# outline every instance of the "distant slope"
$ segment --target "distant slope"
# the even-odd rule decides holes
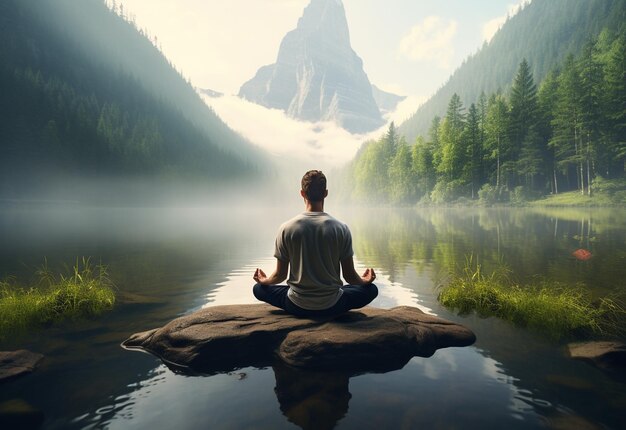
[[[0,5],[0,153],[0,196],[19,197],[21,190],[44,184],[53,175],[76,177],[86,174],[100,176],[128,175],[145,177],[210,180],[222,183],[249,177],[257,170],[253,161],[258,151],[225,125],[202,101],[190,84],[183,79],[156,48],[130,24],[109,10],[100,0],[4,0]]]
[[[376,85],[372,85],[372,94],[375,101],[379,109],[383,115],[394,111],[398,104],[402,101],[406,99],[406,96],[402,96],[387,92],[378,88]]]
[[[436,115],[443,116],[449,101],[454,93],[458,94],[465,106],[477,101],[482,91],[488,94],[496,91],[500,88],[505,91],[509,86],[522,59],[526,58],[531,67],[535,82],[540,82],[554,66],[562,62],[567,53],[577,53],[587,39],[598,34],[605,27],[616,29],[626,21],[626,0],[533,0],[531,4],[507,21],[489,43],[484,45],[475,55],[469,57],[440,89],[406,121],[400,125],[399,130],[411,143],[419,135],[425,135],[432,120]]]

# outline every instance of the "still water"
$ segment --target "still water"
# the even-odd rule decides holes
[[[47,356],[35,373],[0,385],[0,403],[19,398],[45,413],[44,428],[261,429],[494,428],[621,428],[626,420],[626,385],[623,379],[566,357],[565,342],[560,343],[493,318],[459,316],[441,307],[436,300],[438,284],[470,254],[488,269],[504,262],[521,283],[541,277],[585,286],[597,297],[626,292],[626,211],[619,209],[549,210],[527,209],[327,209],[351,227],[357,266],[376,268],[380,295],[372,305],[384,308],[407,304],[466,325],[477,334],[477,342],[471,347],[438,350],[431,358],[414,358],[401,370],[375,374],[348,375],[337,372],[313,372],[288,368],[278,363],[266,368],[244,368],[224,375],[194,376],[175,374],[151,355],[124,350],[118,345],[132,333],[153,328],[205,306],[254,302],[251,291],[254,268],[273,269],[273,237],[280,223],[295,214],[299,209],[239,210],[228,208],[87,208],[60,205],[52,207],[26,206],[0,208],[0,278],[12,274],[25,281],[46,258],[52,268],[72,263],[77,256],[88,256],[107,265],[118,290],[119,301],[114,310],[91,322],[67,323],[0,344],[1,350],[27,348]],[[593,258],[579,262],[570,254],[578,248],[591,250]]]

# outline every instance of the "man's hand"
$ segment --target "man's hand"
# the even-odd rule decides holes
[[[264,285],[269,285],[267,276],[263,270],[259,268],[257,268],[254,273],[253,278],[257,283]]]
[[[367,268],[361,278],[365,284],[374,283],[372,282],[376,279],[376,275],[373,268]]]
[[[287,278],[289,264],[290,263],[276,259],[276,268],[272,274],[268,277],[262,269],[258,268],[254,271],[253,279],[258,283],[264,285],[276,285],[282,282]]]

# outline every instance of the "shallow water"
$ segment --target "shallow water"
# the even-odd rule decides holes
[[[563,344],[495,319],[456,315],[436,303],[436,288],[447,272],[471,254],[488,270],[504,261],[521,282],[540,276],[572,284],[581,283],[598,297],[626,292],[626,211],[617,209],[553,210],[507,209],[343,209],[330,212],[351,226],[358,267],[375,267],[380,295],[372,305],[385,308],[406,304],[467,325],[478,335],[473,347],[438,350],[432,358],[414,358],[402,369],[386,373],[351,376],[336,372],[314,372],[290,369],[278,363],[263,369],[247,368],[226,374],[194,377],[176,374],[151,355],[123,350],[118,344],[132,333],[159,326],[173,318],[213,304],[254,303],[250,290],[254,268],[273,269],[273,237],[280,223],[296,213],[292,209],[252,210],[185,208],[99,208],[30,206],[0,208],[0,278],[10,274],[26,280],[46,256],[51,267],[71,264],[77,256],[88,256],[107,265],[123,302],[95,321],[65,323],[0,345],[0,349],[27,348],[47,355],[36,373],[0,385],[0,403],[19,397],[45,413],[44,428],[258,429],[263,428],[494,428],[620,428],[626,417],[626,386],[623,379],[566,357]],[[592,251],[592,259],[580,262],[570,254],[579,247]]]

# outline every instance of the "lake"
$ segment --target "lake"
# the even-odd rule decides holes
[[[0,278],[11,274],[26,281],[46,257],[51,268],[72,264],[77,257],[88,256],[107,265],[121,300],[113,310],[94,320],[61,324],[0,344],[0,350],[24,348],[45,354],[46,358],[34,373],[0,385],[0,403],[19,398],[44,412],[46,429],[88,428],[159,429],[258,429],[497,428],[620,428],[626,421],[626,383],[620,378],[565,356],[566,341],[559,342],[494,318],[457,315],[437,304],[437,286],[470,255],[488,270],[505,263],[519,282],[529,282],[540,277],[585,287],[596,297],[623,295],[626,290],[626,209],[456,209],[326,208],[351,227],[357,268],[375,267],[380,294],[372,305],[384,308],[407,304],[468,326],[478,335],[472,347],[441,349],[429,358],[414,357],[402,370],[353,376],[335,372],[296,370],[277,363],[268,368],[248,368],[210,376],[190,376],[174,373],[153,356],[124,350],[118,345],[132,333],[160,326],[174,318],[210,305],[255,303],[251,291],[254,268],[272,271],[274,236],[281,222],[301,211],[294,207],[247,210],[232,208],[106,208],[35,204],[0,207]],[[577,261],[571,253],[580,247],[590,250],[593,256],[589,261]]]

